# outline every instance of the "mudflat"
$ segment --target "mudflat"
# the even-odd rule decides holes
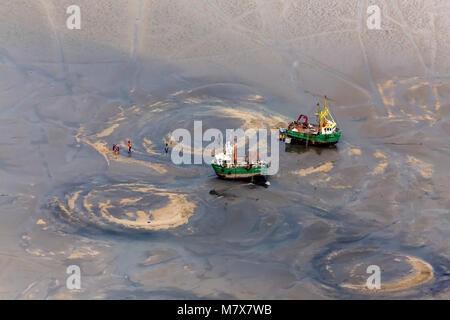
[[[76,0],[81,12],[81,30],[66,28],[67,10],[73,1],[50,0],[2,2],[0,14],[0,299],[181,298],[291,299],[382,298],[449,299],[450,233],[450,33],[448,1],[371,1],[381,7],[381,30],[367,29],[367,2],[350,0],[322,1],[179,1]],[[267,189],[247,182],[218,180],[209,164],[176,166],[164,151],[165,142],[175,146],[170,133],[179,128],[193,130],[194,121],[202,121],[204,128],[270,128],[291,122],[301,114],[313,115],[324,94],[343,134],[336,147],[322,148],[280,144],[280,168]],[[379,265],[383,271],[380,291],[365,289],[368,265]],[[76,265],[81,268],[81,289],[72,291],[66,288],[67,266]],[[114,142],[122,147],[118,156],[110,150]],[[131,156],[126,153],[128,139],[134,147]]]

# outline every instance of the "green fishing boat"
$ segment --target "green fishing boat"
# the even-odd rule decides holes
[[[215,172],[220,178],[229,179],[239,179],[252,178],[257,176],[266,175],[268,168],[268,164],[260,158],[258,154],[254,154],[248,159],[238,159],[236,152],[236,146],[232,147],[231,143],[227,142],[225,152],[216,155],[211,162],[211,164]]]
[[[323,111],[318,102],[318,114],[317,112],[318,124],[310,124],[306,115],[301,114],[296,121],[291,122],[286,130],[286,137],[290,139],[293,142],[297,142],[316,145],[329,145],[336,144],[339,140],[342,133],[326,105],[326,96]]]

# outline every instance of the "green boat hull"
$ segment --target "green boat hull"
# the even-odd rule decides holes
[[[255,176],[266,175],[268,168],[268,166],[247,168],[243,167],[233,168],[228,168],[220,166],[216,164],[212,163],[212,166],[216,174],[220,177],[226,179],[239,179],[250,178]]]
[[[330,134],[323,134],[315,135],[304,133],[288,130],[286,130],[286,136],[290,138],[295,141],[303,143],[322,145],[329,145],[337,143],[339,141],[342,132],[340,131]]]

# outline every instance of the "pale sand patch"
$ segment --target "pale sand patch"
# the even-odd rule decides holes
[[[202,102],[203,100],[199,98],[191,97],[189,97],[185,99],[184,98],[183,103],[190,104],[198,104]]]
[[[141,108],[135,105],[133,106],[128,110],[131,112],[138,113],[141,109]]]
[[[382,153],[378,150],[376,150],[376,152],[374,154],[375,157],[379,159],[385,159],[388,157]]]
[[[80,259],[86,256],[95,256],[99,254],[99,252],[94,250],[89,247],[86,247],[74,252],[70,255],[69,254],[68,259]]]
[[[248,97],[248,101],[255,102],[263,102],[264,100],[265,99],[261,96],[256,94],[252,95],[249,95]]]
[[[73,214],[73,210],[74,208],[75,210],[75,205],[74,205],[73,209],[70,210],[62,203],[60,202],[58,198],[54,198],[55,203],[58,207],[58,208],[64,212],[66,216],[65,217],[71,221],[75,222],[79,222],[80,221],[79,217],[75,214]],[[79,214],[83,215],[82,212],[79,212]],[[85,203],[85,205],[90,205],[86,203]]]
[[[350,152],[353,156],[354,155],[360,156],[362,152],[361,151],[360,149],[356,148],[352,148],[351,150],[350,148]]]
[[[154,149],[155,146],[151,140],[146,138],[143,138],[143,142],[142,145],[147,153],[152,155],[156,155],[158,154]]]
[[[75,208],[75,203],[78,198],[78,197],[81,192],[81,190],[80,190],[76,192],[75,192],[71,198],[69,198],[68,203],[69,208],[70,210],[74,210]]]
[[[413,268],[413,272],[407,276],[398,280],[388,283],[381,283],[381,287],[378,291],[396,291],[403,290],[418,286],[423,284],[433,279],[434,277],[434,271],[432,266],[428,263],[418,258],[409,256],[405,256],[407,261]],[[344,283],[340,286],[346,288],[359,290],[372,291],[367,288],[366,284],[357,285]]]
[[[186,271],[187,271],[192,274],[195,274],[195,270],[194,272],[191,268],[188,268],[190,267],[186,265],[182,268]]]
[[[428,82],[423,82],[413,85],[409,88],[408,87],[408,91],[413,91],[425,86],[429,86],[431,84]]]
[[[122,120],[126,119],[125,115],[125,111],[123,107],[121,106],[119,106],[120,113],[119,113],[114,116],[110,118],[109,119],[108,123],[115,123]]]
[[[149,108],[152,108],[151,112],[160,112],[167,111],[163,108],[170,105],[171,104],[167,101],[158,101],[154,103],[149,105]],[[159,108],[154,108],[157,107]]]
[[[108,156],[107,154],[109,150],[110,149],[106,148],[106,143],[104,142],[97,142],[93,143],[86,139],[87,138],[82,138],[81,141],[82,141],[90,146],[96,150],[105,158],[105,162],[106,161],[108,166],[110,165],[110,161]]]
[[[31,283],[22,291],[21,295],[25,295],[27,292],[28,291],[36,285],[38,283],[35,281]]]
[[[131,158],[124,157],[119,155],[120,156],[112,157],[111,160],[118,162],[124,163],[135,164],[143,166],[150,168],[154,170],[160,174],[163,174],[167,172],[167,170],[163,165],[157,164],[152,163],[144,161]]]
[[[185,90],[181,90],[176,92],[172,94],[170,95],[172,96],[176,96],[182,94],[184,91]]]
[[[161,190],[151,186],[136,186],[132,184],[124,184],[124,186],[128,186],[132,188],[130,189],[136,192],[143,192],[143,193]]]
[[[384,172],[388,164],[387,162],[382,162],[377,165],[377,166],[371,174],[373,175],[385,173]]]
[[[391,89],[390,97],[388,98],[385,93],[384,89],[390,88],[393,86],[393,82],[394,81],[390,80],[383,85],[378,84],[377,87],[379,93],[387,110],[388,116],[388,118],[393,118],[394,116],[393,115],[390,107],[396,106],[395,105],[394,94],[392,90]]]
[[[427,178],[431,178],[433,173],[433,168],[432,164],[425,162],[416,158],[412,156],[408,155],[408,162],[412,165],[417,169],[418,169],[422,176],[422,177]]]
[[[44,257],[46,256],[44,252],[40,249],[31,249],[27,248],[25,251],[30,254],[37,256]]]
[[[46,223],[43,219],[39,219],[36,223],[38,225],[46,225]]]
[[[141,265],[148,266],[154,265],[160,263],[165,262],[174,258],[174,255],[170,253],[166,252],[156,252],[148,257],[147,259],[142,262],[141,261]]]
[[[430,121],[430,127],[438,120],[432,117],[433,114],[427,108],[427,106],[422,106],[423,109],[430,113],[423,116],[416,116],[412,114],[408,113],[400,105],[396,105],[394,97],[395,93],[394,88],[395,86],[392,80],[390,80],[385,83],[381,85],[379,83],[377,86],[380,95],[387,109],[389,119],[402,118],[402,115],[393,115],[391,108],[395,106],[397,111],[399,110],[408,116],[408,120],[415,122],[421,121],[425,120]],[[433,89],[434,94],[435,98],[435,110],[439,110],[440,106],[439,96],[437,94],[437,90],[436,86],[431,86],[429,82],[421,82],[414,85],[407,89],[409,91],[415,91],[421,88],[428,86]],[[388,98],[385,89],[389,89],[389,96]]]
[[[141,198],[143,197],[139,197],[139,198],[132,199],[130,198],[122,199],[120,202],[120,204],[133,204],[143,199]]]
[[[136,220],[121,219],[110,215],[108,209],[113,208],[110,200],[98,204],[102,217],[108,221],[116,224],[131,228],[150,230],[160,230],[178,227],[188,222],[189,218],[193,213],[195,208],[195,204],[187,200],[185,195],[162,192],[157,192],[155,195],[168,196],[170,201],[168,205],[159,209],[151,210],[148,214],[141,210],[136,212],[137,216]]]
[[[58,206],[67,216],[71,216],[71,212],[60,202],[58,201],[60,200],[56,199],[55,200]]]
[[[108,136],[120,125],[118,124],[117,123],[112,125],[108,128],[107,128],[101,132],[96,135],[99,138]]]
[[[87,215],[82,211],[78,210],[77,213],[81,216],[89,217],[89,219],[93,219],[98,223],[102,224],[106,221],[99,221],[102,219],[126,227],[149,230],[159,230],[173,228],[177,227],[188,222],[189,217],[193,215],[196,205],[186,199],[186,195],[171,192],[165,189],[157,188],[151,185],[120,184],[115,187],[104,190],[90,190],[83,198],[83,206],[89,215]],[[116,207],[109,199],[105,202],[95,203],[91,202],[93,195],[103,192],[111,192],[119,190],[121,188],[129,188],[126,190],[136,193],[152,193],[159,196],[164,196],[169,198],[169,203],[163,208],[151,210],[144,210],[141,208],[136,212],[131,212],[125,205],[139,202],[144,197],[117,199],[119,204],[118,209],[123,209],[125,216],[131,219],[123,218],[116,218],[109,213],[109,209]],[[80,220],[75,216],[58,201],[59,206],[67,215],[73,219]],[[94,207],[100,209],[99,213],[94,212]],[[81,257],[78,254],[71,257]]]
[[[88,201],[88,198],[92,196],[93,192],[92,190],[84,197],[83,201],[83,205],[88,212],[92,212],[92,203],[91,205]]]
[[[142,210],[138,210],[136,213],[137,216],[135,221],[138,223],[142,224],[144,223],[148,223],[150,218],[150,214],[144,213],[146,212]]]
[[[331,170],[334,166],[332,162],[327,162],[317,167],[310,167],[310,168],[293,171],[292,173],[295,174],[302,176],[305,176],[310,174],[319,172],[324,173],[325,173]]]
[[[158,101],[154,103],[149,105],[149,107],[154,107],[159,105],[163,103],[163,101]]]
[[[68,258],[69,259],[79,259],[83,257],[84,257],[84,253],[77,251],[79,252],[75,252],[71,254]]]
[[[353,186],[349,185],[350,186],[340,185],[334,185],[336,186],[331,186],[331,188],[336,189],[346,189],[353,188]]]
[[[70,294],[62,292],[61,293],[57,293],[59,294],[53,297],[57,300],[74,300],[74,297],[69,293]],[[75,292],[79,292],[82,290],[71,290]]]
[[[85,127],[81,125],[77,132],[77,134],[75,136],[75,140],[79,143],[81,140],[80,136],[84,133],[85,129]]]

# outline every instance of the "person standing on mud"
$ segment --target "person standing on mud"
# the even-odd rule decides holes
[[[131,154],[131,143],[128,139],[128,153]]]
[[[165,146],[164,150],[166,154],[168,154],[169,148],[168,143],[166,143]]]

